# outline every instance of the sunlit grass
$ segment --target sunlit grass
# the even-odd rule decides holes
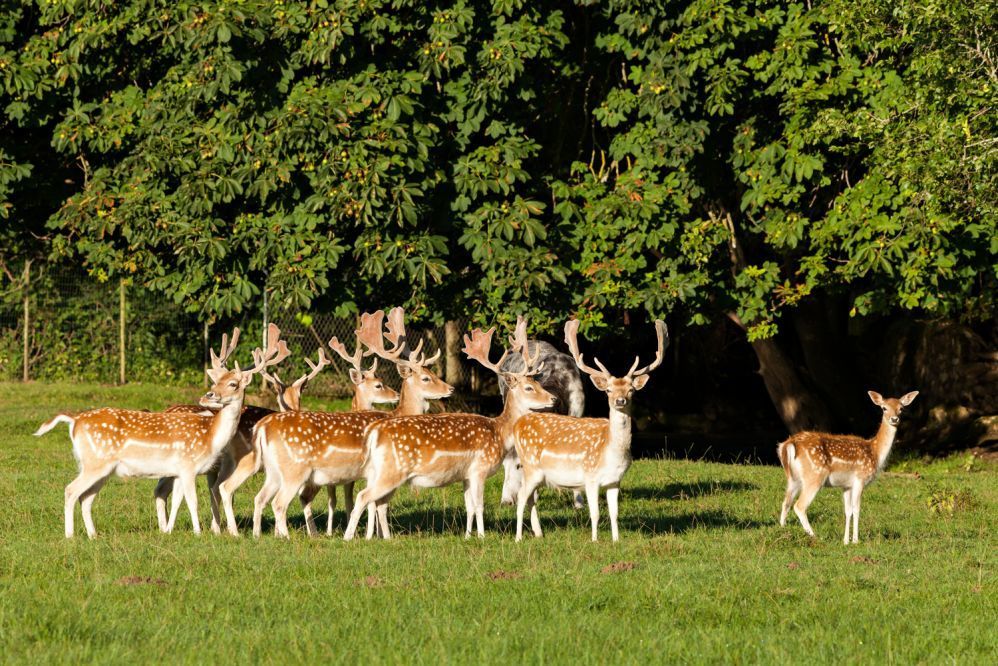
[[[864,495],[859,546],[842,546],[841,492],[822,490],[810,511],[819,539],[809,540],[796,522],[783,529],[775,525],[783,489],[783,472],[773,467],[667,460],[637,461],[625,478],[621,507],[622,541],[613,545],[604,521],[600,543],[590,544],[586,513],[572,510],[569,495],[544,490],[540,506],[545,539],[513,543],[513,509],[498,506],[499,477],[489,482],[486,539],[464,541],[461,489],[401,491],[392,503],[392,520],[399,538],[391,542],[341,542],[342,513],[336,538],[307,539],[295,504],[292,541],[192,535],[183,511],[177,534],[156,532],[151,480],[110,481],[93,508],[99,539],[62,538],[62,490],[76,472],[65,427],[37,440],[30,433],[57,410],[107,405],[155,409],[196,398],[198,392],[151,386],[0,384],[0,499],[0,625],[5,661],[299,661],[319,659],[347,661],[649,663],[674,662],[926,662],[987,663],[995,654],[996,473],[992,463],[906,461],[905,471],[921,475],[881,477]],[[260,479],[254,479],[236,495],[237,513],[245,526]],[[203,519],[207,518],[207,496],[201,483]]]

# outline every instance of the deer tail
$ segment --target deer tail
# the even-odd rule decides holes
[[[788,478],[792,477],[791,469],[791,465],[795,458],[796,454],[795,446],[789,439],[779,444],[777,451],[781,464]]]
[[[75,416],[71,414],[63,412],[60,412],[50,420],[42,424],[33,434],[39,437],[44,435],[53,429],[59,424],[64,422],[67,423],[71,431],[75,423]]]

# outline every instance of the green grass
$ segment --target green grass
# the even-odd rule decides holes
[[[197,395],[155,386],[114,387],[60,384],[0,385],[0,639],[4,662],[155,661],[177,662],[342,660],[352,662],[629,662],[787,662],[791,659],[854,663],[993,663],[996,655],[996,469],[989,463],[965,464],[966,456],[935,463],[906,460],[905,469],[922,477],[885,476],[864,494],[860,545],[842,546],[841,492],[822,490],[809,513],[820,538],[809,540],[796,522],[782,530],[775,524],[784,484],[779,468],[669,460],[637,461],[625,478],[621,507],[622,542],[612,545],[605,521],[599,544],[590,544],[586,513],[572,511],[568,495],[544,491],[540,507],[546,538],[512,542],[513,509],[497,507],[500,483],[495,477],[488,487],[485,541],[462,539],[463,503],[458,488],[399,493],[391,508],[399,538],[389,543],[305,537],[297,504],[291,511],[298,527],[291,541],[192,535],[184,512],[176,534],[156,532],[151,480],[110,481],[93,507],[99,538],[88,542],[77,517],[77,539],[63,539],[62,490],[76,472],[65,427],[38,440],[29,434],[57,410],[109,405],[156,409]],[[236,512],[246,521],[259,478],[236,494]],[[959,495],[959,502],[929,504],[938,493]],[[122,584],[129,577],[153,580],[142,584]]]

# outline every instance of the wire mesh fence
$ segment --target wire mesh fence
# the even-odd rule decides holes
[[[321,345],[333,364],[309,383],[310,394],[333,399],[352,395],[347,363],[328,348],[328,341],[335,336],[353,351],[358,319],[320,312],[280,311],[266,313],[262,301],[258,311],[246,313],[238,320],[209,324],[161,295],[127,283],[100,280],[78,265],[30,264],[20,275],[6,275],[0,289],[0,380],[92,381],[110,383],[137,381],[190,385],[203,384],[208,345],[218,345],[222,335],[238,324],[243,329],[242,358],[249,356],[247,348],[262,344],[266,320],[277,324],[293,355],[277,369],[283,380],[291,381],[308,370],[303,357],[315,358]],[[474,408],[483,386],[492,377],[466,361],[460,351],[469,321],[457,320],[438,326],[407,322],[407,335],[412,341],[423,339],[427,356],[442,352],[434,371],[459,390],[447,409]],[[401,381],[396,371],[382,362],[378,376],[397,389]],[[368,367],[373,358],[364,359]]]

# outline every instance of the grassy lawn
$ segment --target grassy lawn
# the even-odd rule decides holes
[[[671,460],[637,461],[626,476],[621,502],[621,543],[611,544],[607,524],[598,544],[590,544],[586,513],[571,510],[569,495],[545,491],[540,506],[545,539],[513,543],[513,509],[498,507],[500,478],[491,479],[487,496],[487,538],[463,540],[463,503],[459,489],[399,493],[391,508],[399,539],[388,543],[305,537],[297,503],[291,510],[297,528],[291,541],[191,535],[185,509],[174,535],[157,533],[151,480],[110,480],[93,507],[99,538],[88,542],[77,512],[77,539],[63,538],[63,489],[76,473],[65,426],[39,440],[30,433],[57,410],[109,405],[156,409],[194,398],[198,392],[159,387],[0,383],[0,631],[4,662],[137,661],[192,662],[242,660],[281,662],[331,658],[352,662],[568,662],[577,663],[731,662],[993,663],[998,653],[996,579],[998,472],[994,465],[961,457],[930,463],[910,459],[895,467],[921,476],[884,476],[864,493],[859,545],[843,547],[841,492],[822,490],[809,512],[819,539],[807,539],[796,520],[785,530],[776,525],[784,480],[779,468]],[[259,477],[236,494],[236,510],[246,527]],[[933,495],[945,505],[938,513],[928,507]],[[202,519],[207,519],[207,493],[202,482]]]

